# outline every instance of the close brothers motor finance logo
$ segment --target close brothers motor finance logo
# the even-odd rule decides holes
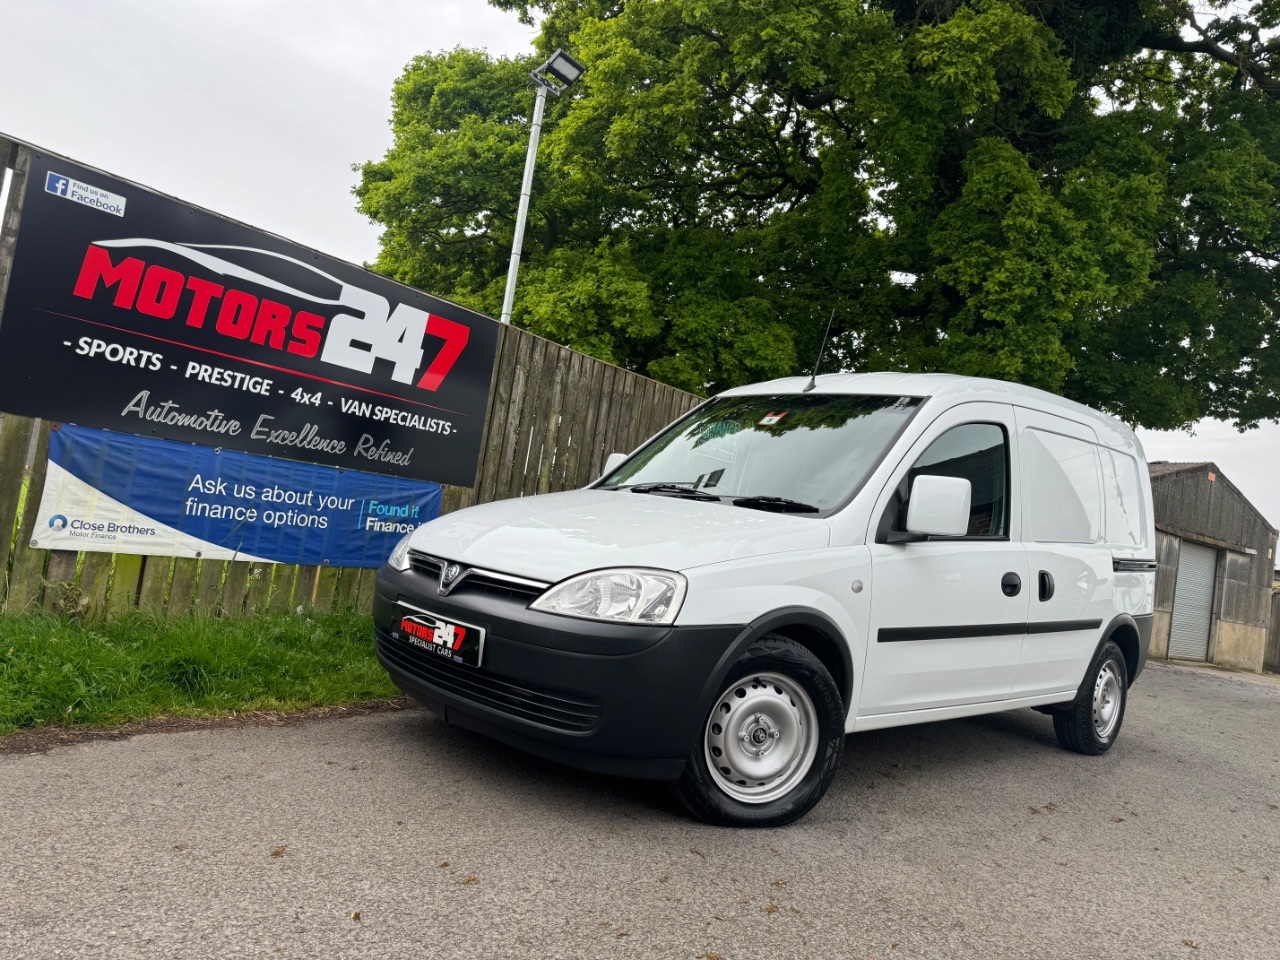
[[[78,517],[70,519],[63,514],[55,514],[48,520],[48,526],[54,533],[66,533],[72,537],[113,540],[121,536],[155,537],[159,531],[155,528],[131,523],[103,522],[92,520],[84,520]]]
[[[316,358],[337,368],[371,374],[378,359],[392,363],[391,379],[425,391],[439,390],[468,343],[470,327],[401,302],[393,308],[386,298],[343,281],[303,261],[260,248],[210,244],[183,244],[145,238],[98,240],[87,247],[73,291],[75,296],[90,300],[110,298],[112,305],[163,321],[177,320],[191,328],[212,330],[231,341],[244,341],[303,358]],[[316,275],[336,287],[337,297],[324,297],[297,288],[210,251],[233,252],[274,259]],[[198,271],[183,272],[122,252],[148,249],[164,251],[189,261]],[[238,280],[283,295],[281,301],[235,288]],[[439,338],[444,343],[424,367],[425,337]],[[314,309],[296,309],[296,301],[304,302]],[[391,410],[387,418],[396,421],[394,414],[412,416]],[[224,282],[208,279],[211,273]]]

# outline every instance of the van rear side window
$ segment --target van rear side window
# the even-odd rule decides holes
[[[1144,546],[1145,520],[1138,463],[1134,458],[1119,452],[1104,448],[1099,451],[1101,460],[1104,497],[1106,508],[1106,539],[1108,543],[1130,546]]]
[[[1022,455],[1029,483],[1031,514],[1031,539],[1038,542],[1062,542],[1093,543],[1101,540],[1102,508],[1097,449],[1093,444],[1073,438],[1029,428],[1022,436]]]

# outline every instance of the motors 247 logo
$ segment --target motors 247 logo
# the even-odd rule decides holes
[[[208,244],[184,244],[144,238],[94,241],[86,250],[73,291],[75,296],[91,300],[109,298],[116,307],[204,331],[211,330],[228,342],[241,341],[302,358],[316,358],[336,367],[371,375],[376,360],[390,361],[392,380],[428,391],[439,390],[462,353],[471,334],[468,326],[404,303],[392,307],[385,297],[348,283],[298,259],[254,247]],[[150,249],[176,255],[201,269],[185,272],[123,252]],[[236,260],[256,260],[275,261],[295,279],[285,282]],[[306,275],[326,283],[328,296],[304,289],[298,280]],[[234,285],[238,282],[276,293],[281,299],[251,293]],[[298,309],[299,300],[312,309]]]

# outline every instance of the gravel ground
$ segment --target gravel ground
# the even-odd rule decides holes
[[[273,727],[229,726],[56,747],[43,755],[0,755],[0,958],[130,957],[611,958],[991,958],[1280,957],[1280,686],[1154,664],[1135,687],[1120,743],[1102,759],[1072,755],[1055,747],[1049,719],[1030,711],[851,736],[837,780],[824,802],[799,825],[776,831],[725,830],[690,822],[659,786],[589,775],[550,765],[444,724],[421,708]]]

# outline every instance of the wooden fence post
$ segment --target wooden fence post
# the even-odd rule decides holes
[[[265,612],[270,594],[274,572],[278,565],[274,564],[254,562],[250,566],[244,611],[245,617],[251,617]]]
[[[43,605],[45,609],[55,613],[68,614],[77,612],[79,607],[75,581],[78,555],[77,551],[50,550],[48,567],[43,590]]]
[[[361,572],[358,568],[340,568],[337,573],[332,606],[334,612],[349,613],[355,608],[359,584],[359,576]]]
[[[372,613],[374,597],[376,586],[376,570],[366,569],[360,572],[357,602],[357,612],[368,615]]]
[[[8,588],[4,601],[4,613],[15,614],[34,607],[39,601],[47,555],[47,551],[31,545],[36,533],[34,527],[38,505],[43,492],[47,469],[47,456],[49,441],[49,430],[47,424],[36,420],[37,443],[24,505],[13,552]]]
[[[110,591],[107,603],[109,615],[115,618],[126,616],[136,610],[139,584],[142,572],[143,557],[136,555],[116,555],[112,574]]]
[[[31,149],[0,137],[0,155],[5,159],[0,165],[0,177],[4,176],[2,169],[12,163],[12,173],[7,209],[0,211],[0,311],[6,299],[13,256],[16,245],[25,197],[25,189],[32,159]]]
[[[111,554],[98,552],[86,552],[83,558],[80,579],[80,592],[85,614],[92,619],[100,619],[106,615],[107,605],[107,591],[113,558]]]
[[[314,589],[312,607],[319,613],[328,613],[332,611],[339,573],[338,568],[331,566],[321,566],[318,571],[316,585]]]
[[[293,592],[299,569],[296,565],[282,565],[275,570],[268,606],[269,612],[273,614],[287,614],[293,611],[292,600]]]
[[[217,610],[221,594],[226,561],[204,558],[201,562],[193,608],[196,613],[208,616],[214,615]]]
[[[312,608],[315,602],[320,582],[319,575],[322,568],[318,565],[299,566],[293,594],[291,612],[305,612]]]
[[[166,617],[179,617],[187,615],[191,612],[198,572],[199,561],[192,558],[175,558],[166,613]]]
[[[165,611],[165,603],[173,566],[173,558],[165,556],[147,556],[144,562],[138,600],[138,610],[161,617]]]
[[[26,471],[26,458],[35,424],[32,419],[9,415],[0,420],[0,595],[2,595],[10,553],[11,539],[18,517],[18,512]],[[31,509],[29,498],[26,504]]]
[[[218,610],[219,616],[237,618],[243,615],[246,599],[251,563],[247,561],[229,561],[227,565],[226,575]]]

